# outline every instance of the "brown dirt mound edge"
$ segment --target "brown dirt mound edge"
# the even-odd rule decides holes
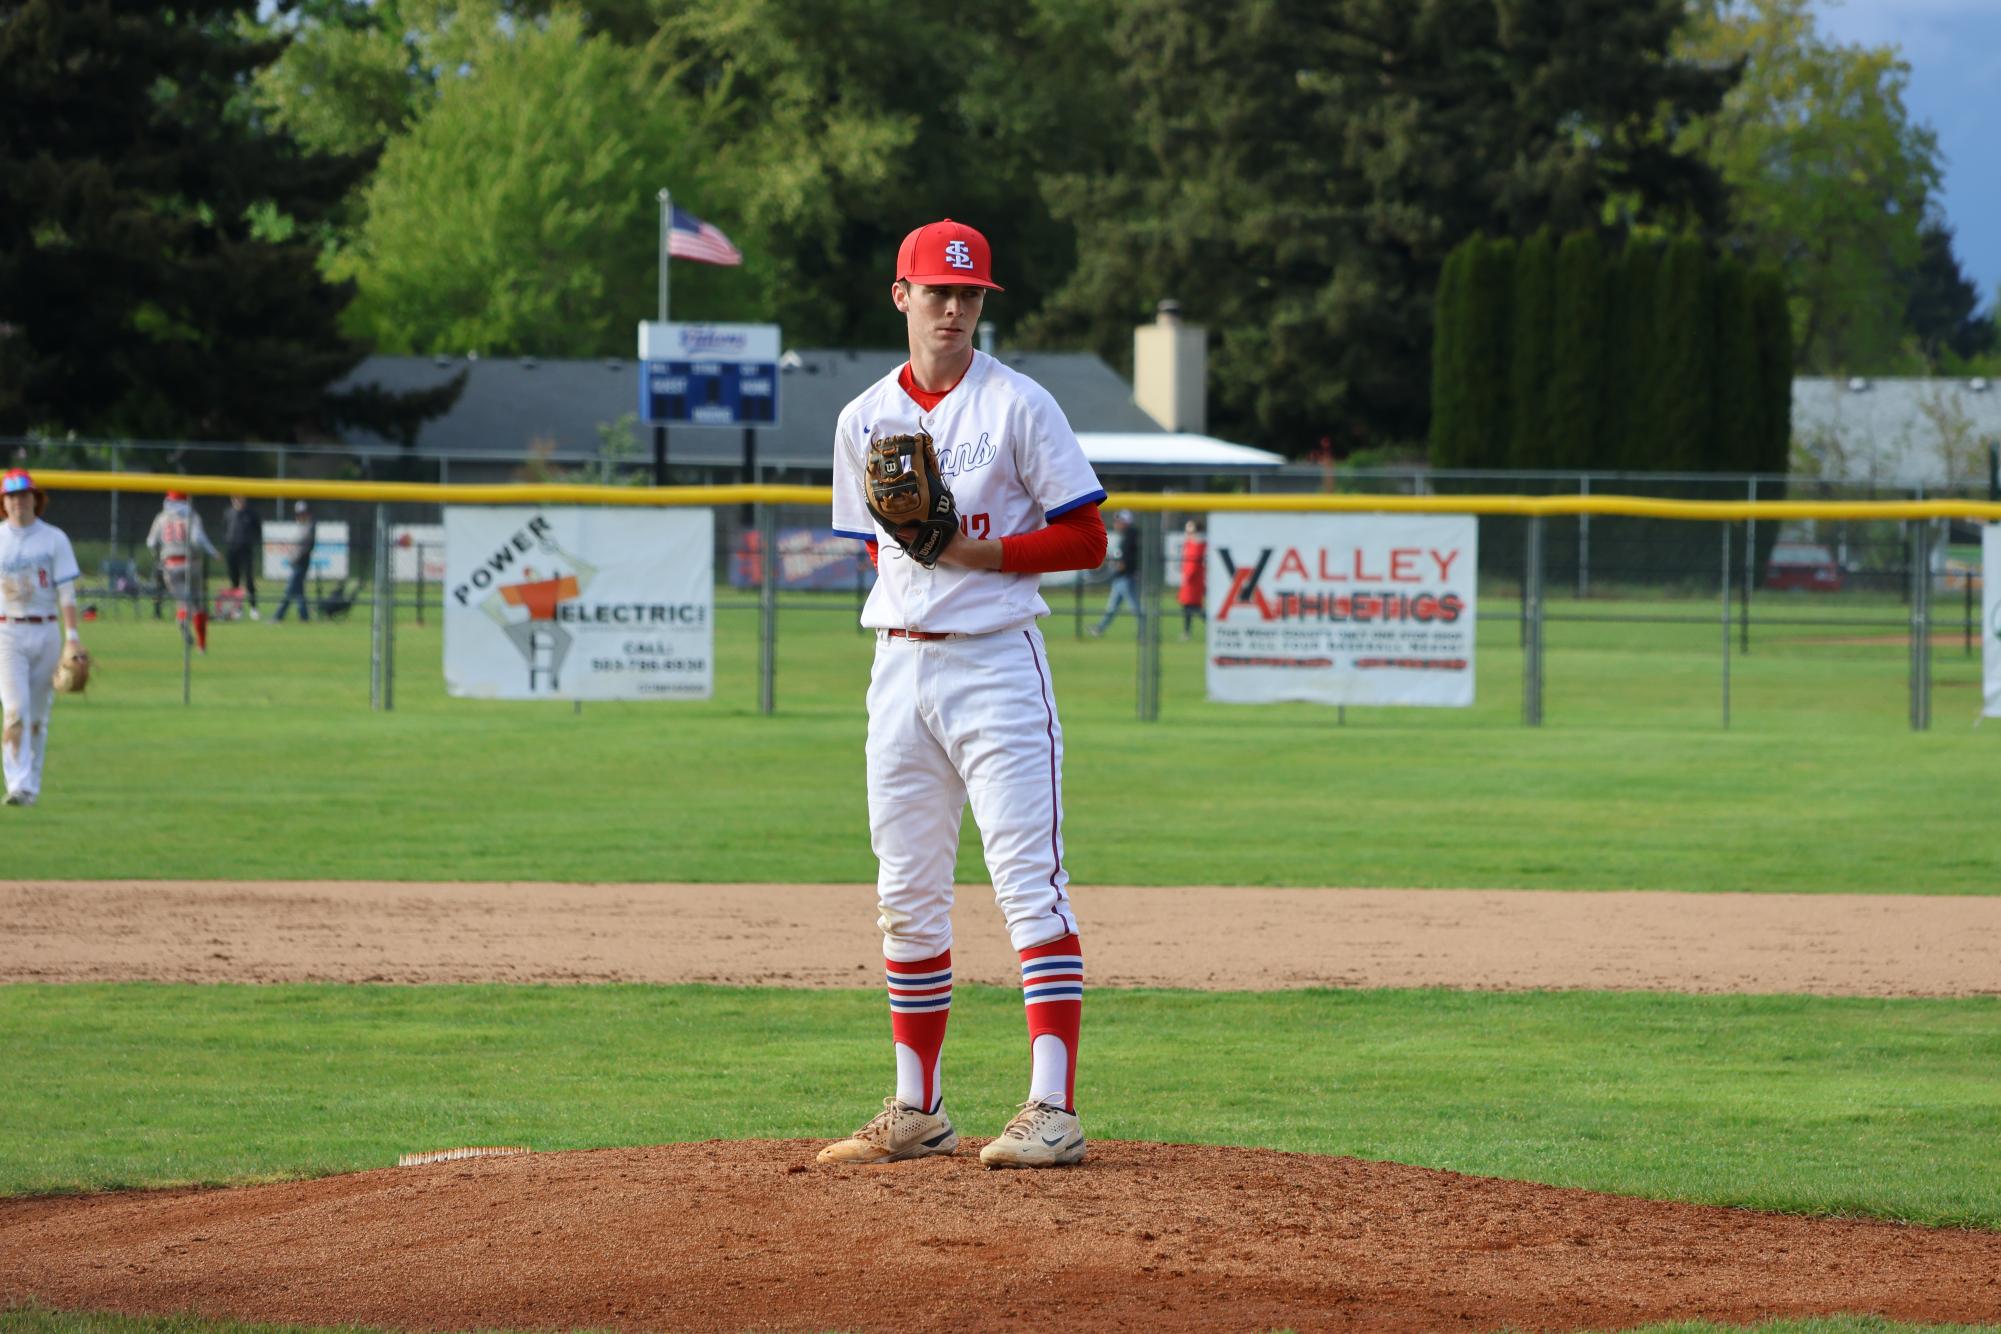
[[[472,1160],[271,1185],[0,1200],[0,1304],[36,1299],[53,1307],[319,1324],[355,1322],[407,1329],[826,1330],[1255,1330],[1608,1329],[1692,1317],[1734,1322],[1850,1311],[1936,1322],[1993,1320],[2001,1310],[2001,1233],[1824,1219],[1634,1199],[1383,1163],[1240,1148],[1097,1141],[1082,1166],[1047,1172],[983,1172],[971,1140],[955,1156],[869,1169],[825,1169],[812,1162],[819,1140],[713,1142]]]

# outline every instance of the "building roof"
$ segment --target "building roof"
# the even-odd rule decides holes
[[[1903,487],[1961,485],[1986,480],[1986,446],[2001,439],[2001,385],[1985,379],[1899,378],[1854,378],[1796,378],[1792,388],[1792,432],[1797,445],[1817,462],[1821,476],[1836,480]]]
[[[630,359],[578,360],[370,356],[336,388],[372,383],[394,392],[434,387],[467,370],[467,386],[451,411],[420,429],[417,444],[420,453],[519,460],[543,441],[558,456],[598,456],[602,429],[638,408],[638,364]],[[907,357],[896,350],[795,350],[783,355],[778,426],[757,429],[758,460],[772,466],[828,467],[834,424],[840,410],[877,379],[894,371]],[[1009,353],[1001,358],[1048,389],[1079,433],[1113,433],[1124,439],[1164,433],[1134,402],[1130,386],[1100,358],[1088,353]],[[676,464],[730,464],[743,458],[743,429],[676,426],[669,430],[669,456]],[[370,447],[389,444],[371,432],[347,431],[344,443]]]
[[[1098,468],[1136,468],[1152,471],[1182,469],[1210,473],[1280,468],[1287,461],[1283,455],[1202,435],[1185,433],[1146,433],[1090,432],[1079,430],[1078,435],[1088,460]]]

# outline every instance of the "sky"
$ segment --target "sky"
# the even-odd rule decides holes
[[[2001,134],[2001,0],[1817,0],[1818,28],[1827,38],[1846,44],[1898,47],[1910,71],[1905,103],[1913,118],[1935,130],[1943,160],[1942,210],[1955,233],[1954,248],[1963,272],[1979,289],[1984,310],[1994,312],[2001,283],[2001,154],[1995,138]]]

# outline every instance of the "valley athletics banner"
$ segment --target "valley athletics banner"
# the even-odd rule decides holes
[[[1469,706],[1474,702],[1474,623],[1478,520],[1473,516],[1218,513],[1212,514],[1207,557],[1207,683],[1209,699],[1225,702],[1309,701],[1329,704]]]
[[[713,515],[708,509],[627,510],[472,506],[445,508],[444,663],[448,694],[463,697],[513,699],[707,699],[713,687]]]
[[[1982,590],[1983,658],[1983,715],[2001,717],[2001,524],[1991,524],[1983,528]]]

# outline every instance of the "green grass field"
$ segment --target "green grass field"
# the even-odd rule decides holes
[[[1481,624],[1479,702],[1469,711],[1217,706],[1203,700],[1199,646],[1166,638],[1160,721],[1136,721],[1131,621],[1101,641],[1077,637],[1067,596],[1047,628],[1066,728],[1069,862],[1080,883],[1449,886],[1989,894],[2001,889],[2001,845],[1990,835],[1999,730],[1974,727],[1979,659],[1937,650],[1933,732],[1909,732],[1900,607],[1846,600],[1857,626],[1756,625],[1751,654],[1732,658],[1732,726],[1721,727],[1721,624],[1578,619],[1713,614],[1715,604],[1599,601],[1551,606],[1545,727],[1523,728],[1517,627]],[[729,594],[718,618],[718,696],[699,704],[526,705],[449,700],[442,694],[437,625],[401,625],[395,712],[369,712],[367,622],[218,625],[184,708],[174,626],[126,616],[87,627],[102,668],[89,699],[59,701],[43,805],[8,812],[14,878],[154,877],[776,881],[872,880],[861,782],[862,695],[872,648],[846,598],[787,597],[780,623],[776,715],[757,713],[755,613]],[[2001,1229],[2001,1002],[1408,991],[1232,994],[1101,990],[1088,1003],[1082,1093],[1092,1134],[1339,1153],[1664,1198]],[[522,1140],[542,1150],[728,1136],[814,1136],[851,1129],[879,1097],[888,1062],[879,994],[686,987],[132,986],[0,987],[0,1065],[8,1070],[8,1133],[0,1138],[0,1194],[269,1179],[383,1166],[415,1147]],[[999,1127],[1025,1073],[1018,995],[968,986],[956,998],[947,1097],[970,1134]],[[0,1334],[251,1334],[252,1327],[191,1319],[134,1320],[29,1309],[0,1313]],[[1866,1318],[1760,1325],[1774,1334],[1859,1334],[1914,1328]],[[969,824],[961,876],[984,878]],[[1815,605],[1780,599],[1773,613],[1811,618]]]
[[[1732,726],[1722,727],[1719,626],[1552,620],[1545,727],[1521,726],[1518,630],[1506,621],[1481,625],[1479,702],[1469,710],[1222,706],[1203,699],[1199,644],[1165,643],[1161,720],[1136,721],[1131,620],[1102,640],[1078,639],[1062,595],[1047,629],[1066,734],[1066,803],[1072,872],[1081,883],[1432,886],[1991,893],[2001,886],[2001,843],[1986,835],[2000,728],[1973,729],[1979,660],[1940,651],[1932,732],[1908,730],[1904,646],[1893,634],[1759,626],[1750,655],[1732,660]],[[114,618],[89,627],[101,674],[88,699],[59,701],[42,806],[7,816],[35,832],[14,849],[20,876],[768,881],[870,880],[862,782],[862,702],[873,641],[854,630],[852,598],[798,596],[780,614],[775,715],[757,713],[755,611],[739,603],[718,613],[716,698],[698,703],[525,704],[450,700],[442,694],[437,623],[400,628],[395,711],[370,713],[366,622],[218,625],[183,708],[179,639],[171,623]],[[1553,608],[1558,615],[1701,614],[1701,605],[1594,602]],[[961,864],[967,879],[981,876],[977,838],[969,824]]]

